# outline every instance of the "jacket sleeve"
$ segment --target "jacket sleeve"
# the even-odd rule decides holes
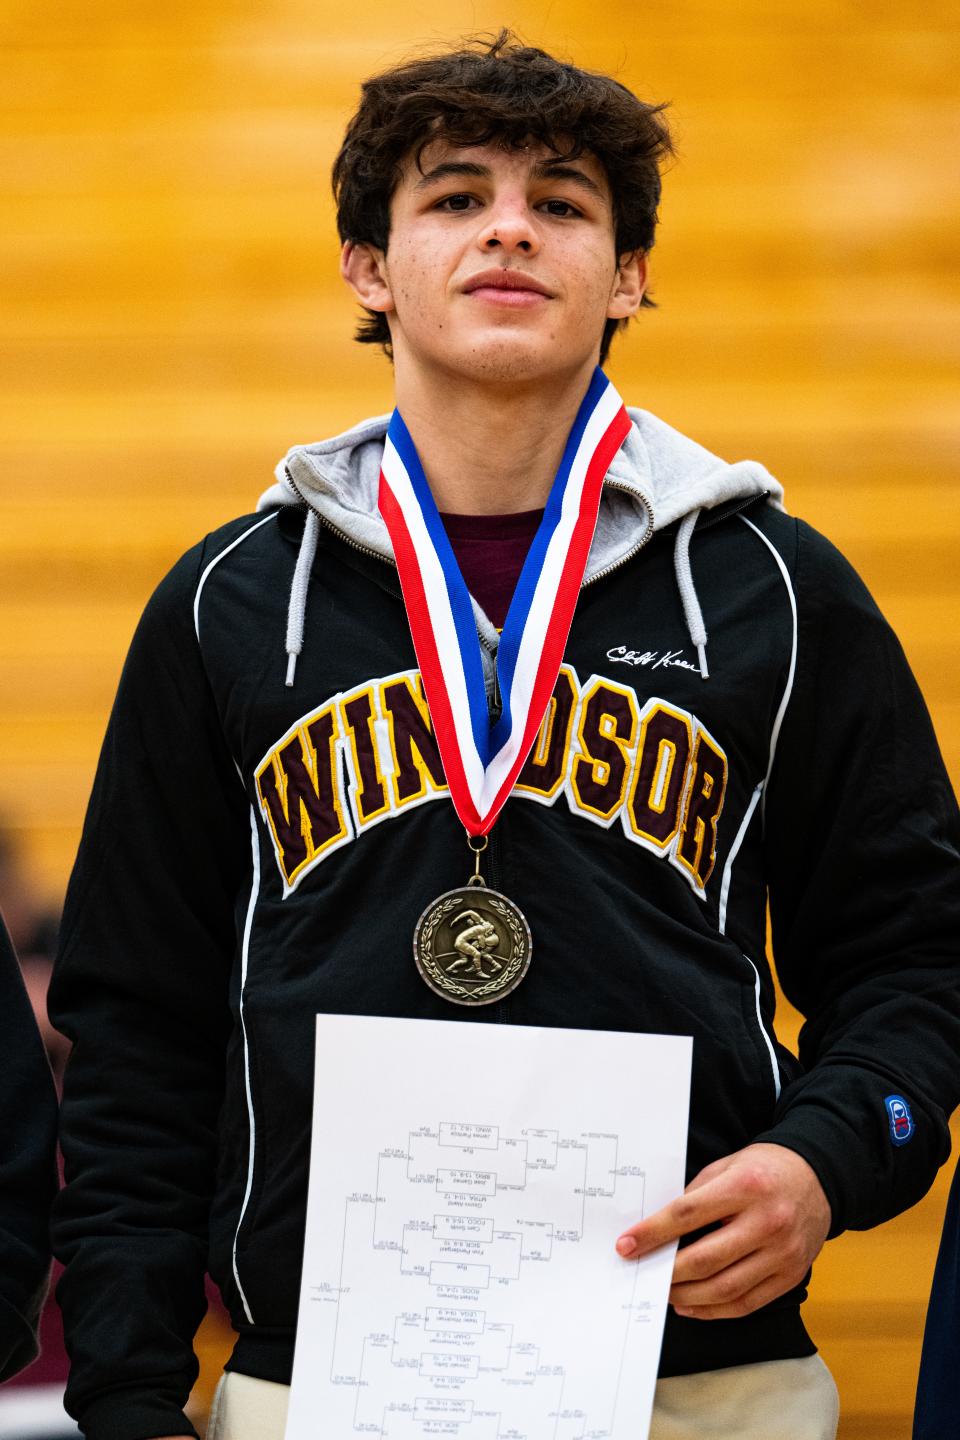
[[[764,833],[775,961],[784,993],[806,1018],[799,1038],[802,1073],[783,1089],[772,1128],[757,1139],[780,1143],[804,1156],[817,1172],[832,1208],[832,1233],[876,1225],[919,1201],[950,1151],[947,1117],[960,1098],[960,830],[956,805],[926,709],[899,643],[850,565],[823,538],[801,523],[797,529],[796,580],[798,647],[794,689],[785,715],[767,796]]]
[[[65,1078],[61,1134],[66,1184],[55,1209],[54,1249],[66,1268],[58,1289],[72,1364],[65,1404],[91,1440],[135,1440],[194,1433],[182,1410],[198,1370],[191,1343],[205,1309],[204,1278],[229,1014],[228,987],[236,941],[236,912],[249,880],[249,809],[237,770],[227,750],[193,629],[192,604],[203,548],[183,559],[151,599],[132,642],[105,739],[76,864],[69,884],[60,949],[49,1000],[52,1021],[74,1042]]]
[[[0,919],[0,1060],[3,1070],[0,1128],[0,1382],[9,1378],[37,1356],[36,1328],[49,1277],[49,1216],[57,1181],[55,1161],[56,1097],[51,1072],[7,932]]]

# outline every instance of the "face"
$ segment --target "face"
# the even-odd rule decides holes
[[[616,256],[612,199],[603,167],[590,155],[563,162],[542,145],[515,151],[492,146],[454,148],[438,140],[424,149],[419,167],[409,158],[391,205],[391,231],[386,253],[367,245],[345,246],[342,269],[362,304],[388,316],[398,381],[410,366],[487,382],[523,381],[589,371],[596,362],[605,319],[631,316],[640,305],[646,274],[643,256]]]

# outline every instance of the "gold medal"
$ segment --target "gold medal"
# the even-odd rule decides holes
[[[414,954],[418,970],[430,989],[455,1004],[474,1005],[494,1003],[519,986],[528,969],[532,952],[532,937],[526,920],[520,909],[504,895],[488,887],[479,872],[479,857],[487,842],[487,837],[471,837],[470,847],[475,853],[475,873],[465,887],[445,892],[420,915],[414,934]]]

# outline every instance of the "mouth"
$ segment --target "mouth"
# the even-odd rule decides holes
[[[532,306],[554,297],[547,287],[530,275],[514,269],[496,268],[480,272],[469,279],[462,288],[464,293],[484,302],[516,308]]]

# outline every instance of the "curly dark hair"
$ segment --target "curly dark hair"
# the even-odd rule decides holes
[[[386,253],[390,229],[390,202],[401,177],[403,163],[412,152],[419,168],[422,151],[438,137],[460,147],[496,143],[510,149],[540,142],[565,161],[589,152],[603,165],[612,193],[617,256],[653,248],[661,186],[661,165],[675,152],[662,114],[667,104],[645,104],[615,79],[561,62],[540,49],[524,45],[506,28],[494,37],[466,39],[460,49],[410,61],[364,81],[359,107],[349,123],[332,174],[340,240],[371,244]],[[368,309],[355,334],[358,342],[379,344],[392,356],[386,316]],[[605,361],[613,336],[627,321],[607,319],[602,336],[600,362]],[[651,308],[655,303],[644,293],[641,304]]]

